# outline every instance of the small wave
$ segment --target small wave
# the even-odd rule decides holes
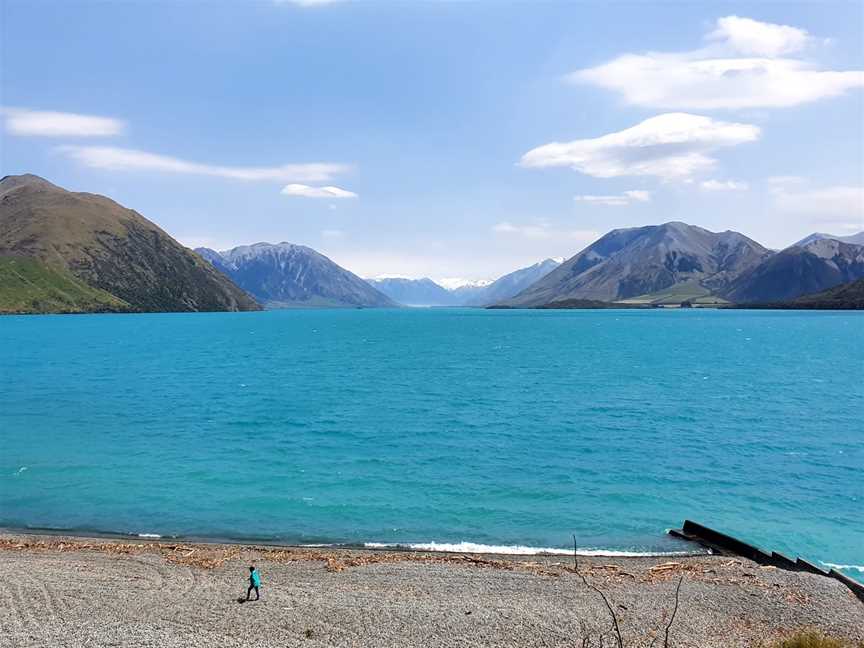
[[[28,466],[21,466],[17,471],[13,473],[13,476],[17,476],[20,475],[27,470],[28,470]]]
[[[558,548],[525,546],[521,545],[489,545],[471,542],[445,543],[430,542],[426,543],[386,543],[368,542],[363,544],[364,548],[377,549],[408,549],[422,551],[431,551],[453,553],[481,553],[511,555],[574,555],[572,550]],[[651,552],[625,551],[591,548],[591,549],[577,549],[577,555],[584,556],[631,557],[682,556],[692,555],[692,552],[680,551],[673,551],[667,552],[657,551]]]
[[[151,533],[140,533],[135,535],[140,538],[143,538],[158,539],[163,537],[159,534]]]
[[[864,573],[864,565],[852,565],[836,564],[820,561],[824,565],[831,568],[838,570],[845,570],[856,571]]]

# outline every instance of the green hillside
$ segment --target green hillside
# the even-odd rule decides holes
[[[658,292],[633,297],[622,301],[622,303],[664,305],[678,305],[685,301],[695,305],[718,305],[727,304],[727,301],[714,295],[697,281],[690,281],[676,284]]]
[[[0,313],[70,313],[93,312],[121,312],[131,310],[127,303],[102,290],[91,287],[67,272],[54,269],[34,259],[19,257],[0,256]]]
[[[139,312],[172,312],[260,310],[260,305],[198,255],[185,247],[143,216],[103,196],[67,191],[37,176],[5,176],[0,182],[0,257],[29,258],[37,263],[24,274],[18,269],[11,286],[2,285],[10,309],[32,312],[129,310]]]

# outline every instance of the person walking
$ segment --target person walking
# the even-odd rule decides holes
[[[259,589],[261,584],[260,581],[260,576],[255,566],[249,566],[249,584],[246,596],[246,601],[249,601],[252,590],[254,589],[256,594],[256,600],[260,600],[260,593]]]

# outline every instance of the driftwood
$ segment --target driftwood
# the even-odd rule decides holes
[[[597,593],[602,598],[611,618],[611,624],[610,631],[614,631],[615,648],[626,648],[621,631],[621,625],[616,612],[605,592],[598,586],[590,582],[578,568],[578,547],[576,537],[574,534],[574,571],[581,579],[585,586]],[[663,648],[669,648],[670,632],[678,611],[680,602],[680,590],[686,569],[680,562],[668,562],[648,568],[651,574],[661,573],[681,572],[676,586],[673,610],[665,626]],[[636,579],[632,574],[625,572],[615,565],[603,565],[593,568],[611,571],[617,575],[626,575]],[[583,628],[582,648],[590,648],[591,642],[590,634],[586,635]],[[598,648],[604,648],[605,635],[609,633],[609,631],[598,636]],[[659,635],[655,633],[649,648],[653,647]],[[665,619],[666,613],[661,617]]]
[[[670,629],[673,623],[679,607],[679,598],[680,588],[684,577],[682,573],[679,579],[675,592],[675,603],[672,615],[665,629],[664,648],[668,648],[669,636]]]

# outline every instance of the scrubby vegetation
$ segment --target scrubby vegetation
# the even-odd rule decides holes
[[[840,639],[829,637],[817,632],[808,630],[798,632],[791,636],[771,644],[768,648],[864,648],[864,643],[860,643],[856,646]]]
[[[64,313],[87,312],[117,312],[131,310],[125,302],[102,290],[91,287],[65,270],[52,268],[38,260],[22,257],[0,257],[0,313],[26,313],[55,312]]]

